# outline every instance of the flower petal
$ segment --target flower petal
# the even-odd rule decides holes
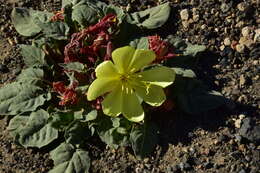
[[[133,56],[135,52],[135,49],[134,48],[129,46],[124,46],[126,47],[122,47],[117,49],[112,52],[112,58],[115,65],[120,73],[125,73],[128,68],[129,64],[130,63]]]
[[[139,99],[138,98],[135,92],[123,92],[123,99],[122,110],[123,116],[125,116],[129,121],[138,122],[142,121],[144,118],[144,112]]]
[[[139,122],[143,120],[144,118],[144,112],[140,102],[138,98],[135,93],[130,91],[130,88],[125,89],[127,88],[122,89],[122,85],[121,87],[116,87],[111,93],[107,95],[102,103],[102,107],[104,114],[114,117],[120,115],[121,113],[129,120],[135,122]]]
[[[151,63],[155,60],[156,56],[154,52],[150,50],[137,49],[134,54],[128,67],[128,71],[135,72],[139,70],[145,66],[150,64]]]
[[[102,102],[102,107],[103,113],[109,116],[115,117],[121,114],[122,112],[122,93],[120,85],[117,85],[112,92],[107,95]]]
[[[170,85],[174,82],[175,78],[175,71],[172,69],[167,67],[161,66],[160,66],[138,73],[137,75],[141,77],[140,81],[148,82],[152,84],[160,86],[164,88]]]
[[[118,75],[119,77],[119,75],[115,66],[112,62],[113,61],[105,61],[103,62],[96,67],[95,71],[96,73],[96,77],[99,78],[116,78]]]
[[[143,85],[135,86],[134,88],[136,92],[144,101],[152,106],[160,106],[166,99],[165,93],[164,92],[162,88],[162,87],[150,84],[150,85],[147,86]]]
[[[109,78],[98,78],[92,82],[88,89],[87,94],[87,98],[89,101],[94,100],[98,97],[101,96],[106,93],[111,91],[118,85],[119,81],[115,79]]]

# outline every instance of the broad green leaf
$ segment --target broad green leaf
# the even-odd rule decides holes
[[[148,37],[142,37],[139,39],[134,39],[134,40],[130,42],[130,46],[134,47],[136,49],[149,49],[149,46]]]
[[[173,68],[177,75],[179,75],[183,77],[194,78],[196,78],[196,74],[190,69],[179,68],[177,67],[175,68]]]
[[[119,24],[121,23],[125,16],[125,14],[123,10],[121,9],[123,8],[120,8],[116,6],[115,6],[112,4],[107,5],[105,4],[103,9],[104,15],[110,14],[113,13],[111,14],[116,14],[117,18],[119,22]]]
[[[83,115],[84,117],[84,121],[92,121],[96,119],[97,117],[97,112],[98,111],[94,110],[85,115]]]
[[[73,144],[74,145],[78,145],[85,141],[87,138],[91,137],[91,132],[88,127],[86,123],[82,122],[78,121],[80,120],[75,120],[66,128],[64,136],[67,143]]]
[[[34,147],[41,148],[49,144],[53,141],[58,138],[58,130],[54,129],[51,125],[52,124],[48,123],[49,116],[48,112],[45,111],[41,109],[35,112],[32,112],[25,126],[22,127],[18,133],[18,135],[17,139],[19,143],[25,147]]]
[[[24,36],[33,36],[41,32],[41,28],[37,25],[35,21],[37,20],[41,20],[42,22],[46,22],[53,14],[46,12],[37,11],[29,9],[21,8],[14,8],[11,14],[11,18],[15,28],[19,34],[23,35]],[[36,19],[37,18],[39,19]]]
[[[205,51],[206,47],[203,45],[193,45],[189,43],[188,42],[187,47],[184,53],[185,56],[194,56],[192,57],[196,56],[199,52],[201,52]]]
[[[76,1],[74,0],[62,0],[62,8],[63,8],[67,5],[73,4],[73,1]]]
[[[26,45],[20,45],[21,49],[21,53],[24,58],[24,60],[25,64],[29,67],[38,66],[42,66],[47,64],[45,58],[45,53],[41,49],[34,46]]]
[[[79,62],[70,62],[72,63],[62,64],[58,64],[61,66],[65,69],[70,71],[83,72],[84,72],[85,68],[84,64],[83,64]]]
[[[95,121],[97,122],[97,126],[96,128],[99,136],[101,140],[109,146],[113,148],[118,148],[118,146],[126,146],[128,143],[128,135],[118,133],[118,130],[116,130],[120,127],[114,127],[111,119],[104,115],[102,115]],[[121,124],[124,128],[125,125],[125,129],[130,127],[123,123]]]
[[[41,28],[43,33],[48,37],[58,40],[64,40],[68,39],[69,32],[70,28],[69,27],[66,23],[58,21],[57,22],[41,23],[42,22],[37,23],[40,28]]]
[[[166,3],[161,5],[142,11],[133,13],[129,15],[128,16],[127,21],[132,24],[135,24],[141,27],[143,27],[149,29],[154,29],[162,26],[168,19],[170,14],[171,8],[169,4],[170,3]]]
[[[130,141],[132,146],[133,152],[134,150],[135,156],[139,159],[143,159],[149,155],[154,149],[156,145],[158,142],[158,136],[157,132],[158,130],[156,125],[155,127],[155,124],[149,122],[149,123],[146,122],[145,124],[141,125],[137,125],[133,127],[131,132],[130,135]]]
[[[185,40],[180,39],[180,38],[169,35],[166,40],[167,41],[174,47],[174,53],[179,55],[175,57],[168,61],[168,66],[180,67],[185,68],[190,68],[196,65],[197,61],[198,54],[206,50],[206,47],[203,45],[193,45],[184,41]]]
[[[22,83],[31,84],[35,85],[36,84],[37,84],[43,80],[44,74],[43,70],[39,68],[29,67],[31,68],[28,68],[22,71],[20,75],[18,76],[17,80]]]
[[[13,82],[15,83],[8,84],[2,88],[0,90],[0,114],[3,115],[14,115],[22,113],[31,111],[35,111],[39,106],[41,106],[47,101],[51,99],[51,95],[47,92],[40,88],[36,86],[28,84],[21,84],[17,82]]]
[[[72,16],[72,20],[77,21],[82,28],[86,28],[85,27],[95,23],[97,22],[99,17],[97,12],[92,7],[91,9],[88,5],[82,4],[80,5],[76,5],[73,7]]]
[[[17,133],[18,135],[19,133],[21,130],[21,129],[25,127],[27,122],[28,122],[29,116],[18,115],[16,116],[10,120],[9,124],[7,128],[7,129],[13,137],[16,137]]]
[[[192,78],[188,78],[178,77],[175,84],[172,91],[173,95],[175,99],[177,106],[187,113],[192,114],[197,114],[211,110],[223,105],[226,103],[226,99],[218,92],[211,90],[210,90],[198,80]]]
[[[62,130],[66,129],[69,124],[74,121],[74,113],[70,111],[66,112],[58,111],[57,112],[53,112],[51,117],[52,117],[51,123],[53,127],[57,129]]]
[[[50,153],[51,157],[54,161],[54,168],[48,172],[51,173],[88,173],[89,171],[90,165],[91,165],[89,156],[87,151],[80,149],[75,149],[72,144],[63,143]]]

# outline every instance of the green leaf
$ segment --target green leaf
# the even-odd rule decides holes
[[[97,11],[84,4],[81,4],[73,6],[72,16],[72,20],[77,21],[80,25],[82,28],[86,28],[85,27],[95,23],[97,22],[99,17]]]
[[[111,119],[104,115],[102,115],[102,119],[98,119],[97,122],[98,124],[96,128],[99,136],[101,140],[107,144],[109,146],[113,148],[118,148],[119,144],[121,146],[126,146],[128,143],[128,135],[118,133],[118,130],[116,130],[120,127],[114,127],[112,122]]]
[[[89,156],[87,151],[80,149],[75,149],[72,144],[63,143],[50,153],[51,157],[54,161],[54,163],[55,167],[51,170],[50,169],[49,173],[88,173],[89,171],[90,165],[91,165]]]
[[[211,110],[223,105],[226,103],[226,100],[220,93],[213,90],[210,90],[198,80],[190,78],[185,78],[178,76],[176,79],[175,84],[172,91],[174,97],[177,104],[181,109],[187,113],[192,114],[197,114]]]
[[[18,133],[18,137],[16,138],[20,144],[24,146],[25,147],[36,147],[41,148],[49,144],[53,141],[58,138],[58,130],[54,129],[48,122],[49,116],[48,112],[45,111],[41,109],[36,112],[32,112],[25,126],[22,127]]]
[[[22,8],[14,8],[11,14],[11,18],[15,28],[19,34],[20,34],[24,36],[33,36],[41,32],[41,28],[36,24],[36,20],[41,20],[42,22],[46,22],[53,14],[51,13],[38,11]]]
[[[97,112],[98,111],[94,110],[85,115],[83,115],[84,117],[84,121],[92,121],[96,119],[97,117]]]
[[[190,68],[196,65],[198,56],[198,54],[206,50],[206,47],[202,45],[193,45],[184,41],[185,40],[180,39],[180,38],[169,35],[166,40],[167,41],[174,47],[174,53],[179,55],[175,57],[170,60],[167,61],[170,62],[166,65],[170,66],[186,68]]]
[[[53,112],[51,117],[52,117],[51,123],[53,127],[60,130],[64,130],[70,123],[74,121],[74,116],[73,112],[69,111],[70,112],[66,112],[56,111],[58,112]]]
[[[42,66],[47,64],[45,58],[45,53],[41,49],[34,46],[26,45],[20,45],[21,49],[21,53],[24,58],[24,60],[25,64],[29,67],[38,66]]]
[[[75,120],[67,127],[64,135],[66,142],[74,145],[78,145],[85,141],[84,140],[90,137],[91,137],[91,132],[88,127],[86,123],[80,122],[79,120]]]
[[[158,142],[158,136],[157,132],[158,130],[156,125],[152,123],[146,123],[143,125],[137,125],[133,127],[131,132],[130,135],[130,141],[136,157],[139,159],[142,159],[146,157],[153,151],[156,146],[156,145]]]
[[[41,106],[47,101],[51,99],[51,95],[50,94],[39,87],[33,85],[27,84],[21,84],[17,82],[13,82],[15,83],[8,84],[2,88],[0,90],[0,114],[3,115],[15,115],[26,112],[34,111],[40,106]]]
[[[193,57],[197,56],[197,54],[206,50],[206,47],[203,45],[195,45],[188,43],[181,39],[172,35],[169,35],[166,40],[167,41],[174,46],[174,53],[183,55],[184,56],[189,56]]]
[[[58,64],[61,66],[66,70],[80,72],[84,72],[85,68],[84,64],[83,64],[79,62],[70,62],[72,63],[62,64]]]
[[[64,40],[68,39],[69,32],[70,28],[69,27],[66,23],[58,21],[56,22],[43,23],[39,22],[37,23],[40,28],[41,26],[42,31],[46,36],[47,37],[52,38],[58,40]]]
[[[168,2],[163,4],[143,11],[133,13],[127,16],[128,17],[127,20],[129,23],[138,25],[139,27],[143,27],[149,29],[155,29],[162,26],[168,19],[170,14],[171,8]]]
[[[142,37],[139,39],[134,39],[134,40],[130,42],[130,46],[134,47],[136,49],[147,49],[148,51],[149,47],[149,44],[148,37]]]
[[[22,71],[21,73],[17,78],[18,82],[29,84],[33,84],[33,85],[37,84],[43,80],[44,74],[43,70],[39,68],[29,67],[31,68],[28,68]]]
[[[74,0],[62,0],[62,8],[63,8],[67,5],[73,4],[73,1],[76,1]]]
[[[27,122],[28,122],[29,116],[18,115],[16,116],[10,120],[9,124],[7,128],[7,129],[13,137],[16,137],[18,133],[22,130],[21,129],[25,127]]]
[[[184,56],[194,56],[192,57],[196,56],[199,52],[201,52],[205,51],[206,47],[203,45],[193,45],[188,43],[187,46],[186,50],[184,52]]]
[[[187,69],[181,68],[175,67],[177,68],[171,68],[174,69],[175,73],[178,75],[182,76],[183,77],[192,78],[196,78],[196,74],[191,69]]]

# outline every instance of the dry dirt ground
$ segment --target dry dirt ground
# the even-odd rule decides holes
[[[174,34],[193,43],[207,45],[208,51],[195,70],[202,81],[212,88],[216,89],[230,100],[229,104],[217,109],[198,115],[185,115],[172,111],[164,115],[154,115],[156,121],[161,129],[160,142],[153,154],[149,158],[139,161],[135,159],[131,150],[127,148],[121,148],[113,151],[97,141],[95,145],[90,143],[92,161],[91,172],[132,173],[151,173],[203,172],[212,173],[257,173],[260,169],[260,135],[259,114],[260,102],[259,98],[260,80],[259,76],[260,68],[260,49],[259,45],[260,37],[260,16],[259,11],[260,5],[258,0],[189,0],[183,1],[171,0],[172,14],[167,25],[154,32],[164,37],[169,34]],[[23,63],[17,45],[28,42],[25,38],[18,36],[10,21],[10,13],[13,7],[17,6],[50,11],[59,9],[60,0],[0,0],[0,87],[6,83],[13,81],[23,68]],[[0,173],[46,173],[52,166],[52,161],[48,159],[48,150],[25,149],[20,147],[13,142],[6,129],[9,119],[1,116],[0,125]],[[111,0],[106,2],[126,7],[129,3],[132,11],[141,10],[156,5],[157,0],[137,0],[131,1]]]

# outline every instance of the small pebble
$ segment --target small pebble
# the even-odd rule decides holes
[[[242,2],[237,5],[238,10],[244,12],[246,10],[247,6],[244,2]]]
[[[225,13],[229,11],[230,7],[231,6],[225,3],[222,3],[220,7],[222,12]]]
[[[224,45],[226,46],[230,46],[231,45],[231,41],[228,37],[224,39]]]
[[[188,9],[183,9],[182,11],[181,9],[180,16],[182,20],[188,20],[189,18],[189,14]]]
[[[241,32],[243,36],[244,37],[248,37],[249,36],[251,32],[251,28],[247,26],[245,27],[243,27]]]
[[[237,44],[236,47],[237,52],[242,53],[244,53],[245,46],[242,44]]]
[[[260,42],[260,28],[258,29],[257,29],[253,32],[255,32],[255,35],[253,41],[256,42]]]

